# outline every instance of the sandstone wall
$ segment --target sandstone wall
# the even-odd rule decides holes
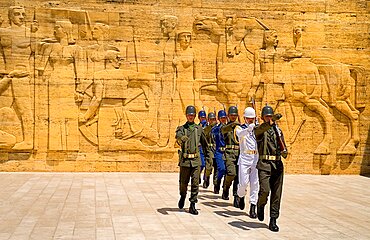
[[[279,125],[284,131],[289,153],[285,163],[287,173],[331,174],[370,174],[370,131],[369,28],[369,10],[367,1],[312,0],[299,2],[288,0],[269,1],[239,0],[164,0],[10,1],[0,0],[1,21],[0,34],[0,171],[177,171],[177,150],[174,146],[174,133],[177,125],[185,122],[184,107],[191,104],[210,112],[237,105],[241,114],[252,98],[256,99],[257,113],[267,103],[283,114]]]

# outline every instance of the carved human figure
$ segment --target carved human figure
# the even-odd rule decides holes
[[[99,145],[99,149],[114,150],[121,150],[129,146],[139,149],[143,145],[139,142],[149,145],[157,144],[158,139],[158,132],[150,126],[150,120],[154,118],[154,108],[150,106],[153,100],[153,96],[149,82],[154,80],[154,75],[136,72],[129,70],[120,69],[120,63],[121,59],[119,51],[111,50],[107,50],[105,58],[106,69],[94,73],[94,81],[101,81],[103,88],[103,97],[99,111],[98,137]],[[131,104],[129,103],[142,96],[146,97],[147,104],[149,104],[149,110],[144,118],[140,118]]]
[[[302,34],[305,28],[305,26],[301,25],[297,25],[293,27],[293,38],[294,48],[297,50],[301,50],[303,47],[303,38]]]
[[[179,98],[181,105],[180,109],[184,109],[190,105],[196,106],[197,109],[202,109],[202,104],[200,98],[199,88],[200,88],[199,80],[201,79],[201,72],[197,63],[197,59],[196,54],[194,50],[191,46],[191,42],[192,34],[190,30],[180,30],[177,34],[177,39],[178,43],[175,57],[173,63],[176,69],[176,81],[177,91],[179,95]]]
[[[0,130],[0,149],[9,149],[13,147],[16,143],[16,138],[15,136],[4,131]],[[11,79],[9,78],[5,78],[0,80],[0,96],[8,87],[9,83]],[[1,111],[1,107],[0,109]]]
[[[175,85],[176,78],[175,77],[175,68],[173,64],[173,60],[175,55],[176,33],[176,29],[178,22],[178,17],[170,15],[166,15],[161,18],[160,23],[161,30],[164,38],[163,51],[163,55],[161,67],[161,91],[158,110],[158,123],[159,135],[160,137],[158,143],[159,146],[166,146],[170,138],[170,133],[175,132],[171,130],[171,122],[173,115],[172,107],[173,103],[173,99],[175,91],[176,86]]]
[[[226,21],[226,53],[219,51],[220,56],[218,58],[223,60],[219,62],[218,87],[222,92],[226,94],[228,103],[230,105],[239,105],[242,110],[245,107],[241,103],[240,99],[244,97],[248,99],[250,97],[254,94],[258,85],[258,79],[256,78],[255,67],[255,54],[248,49],[245,42],[248,35],[252,30],[249,24],[250,24],[249,19],[238,18],[232,17],[228,17]]]
[[[83,61],[83,55],[82,48],[75,44],[72,34],[72,24],[69,20],[55,21],[54,32],[55,40],[43,43],[41,50],[41,57],[38,70],[41,76],[44,72],[48,72],[48,101],[49,123],[49,137],[48,146],[49,150],[62,150],[75,151],[79,149],[78,114],[78,106],[81,102],[78,92],[80,79],[84,79],[85,71],[86,67]]]
[[[30,29],[25,26],[25,8],[18,6],[11,6],[8,13],[10,26],[6,28],[0,28],[0,47],[2,51],[2,55],[6,74],[3,80],[8,83],[7,87],[11,86],[12,88],[14,107],[22,124],[23,136],[23,140],[14,145],[13,149],[18,150],[28,150],[33,149],[33,114],[31,105],[32,99],[30,92],[30,59],[31,56],[34,52],[35,33],[38,29],[38,25],[36,21],[33,22]],[[9,81],[5,79],[11,79]]]
[[[108,43],[109,39],[109,32],[110,26],[104,23],[96,22],[91,31],[92,38],[95,43],[91,45],[86,48],[87,66],[88,74],[89,72],[92,76],[94,72],[96,72],[105,69],[105,60],[104,58],[107,50],[114,50],[118,51],[119,49]]]
[[[284,60],[282,56],[282,51],[277,48],[279,43],[277,32],[274,30],[266,30],[264,31],[262,47],[260,51],[258,56],[260,68],[260,78],[259,80],[263,87],[263,92],[262,105],[268,104],[267,103],[275,109],[277,108],[278,104],[284,100],[284,92],[283,88],[284,80]]]

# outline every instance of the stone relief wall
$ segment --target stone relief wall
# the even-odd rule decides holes
[[[147,1],[75,1],[74,8],[70,3],[37,1],[1,2],[0,43],[0,171],[177,171],[177,150],[174,146],[174,135],[176,127],[185,121],[184,108],[191,103],[199,110],[213,111],[236,104],[240,113],[256,99],[258,113],[267,102],[285,117],[278,124],[284,130],[290,154],[285,162],[287,173],[342,174],[365,174],[370,172],[370,151],[368,135],[370,122],[369,97],[369,70],[368,13],[362,1],[324,5],[308,2],[294,6],[288,1],[268,4],[246,1]]]

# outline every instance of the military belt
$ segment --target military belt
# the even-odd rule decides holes
[[[239,148],[239,146],[237,145],[226,145],[226,149],[233,149],[238,150]]]
[[[219,151],[224,152],[225,151],[225,147],[221,147],[220,146]]]
[[[183,153],[183,157],[186,158],[196,158],[197,156],[197,154],[193,154]]]
[[[270,155],[262,155],[260,158],[264,160],[275,161],[281,160],[281,157],[280,156]]]
[[[247,154],[256,155],[258,152],[255,150],[246,150],[242,153]]]

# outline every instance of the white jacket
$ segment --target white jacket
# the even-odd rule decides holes
[[[257,142],[255,136],[254,130],[255,124],[253,123],[251,124],[244,124],[235,128],[235,133],[239,140],[240,153],[238,161],[238,165],[256,165],[258,160],[258,153]]]

